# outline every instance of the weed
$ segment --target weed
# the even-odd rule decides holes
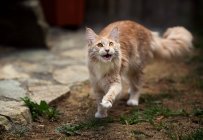
[[[203,117],[203,109],[201,108],[194,108],[193,111],[193,115],[199,117]]]
[[[193,62],[197,62],[202,63],[203,61],[203,57],[200,55],[196,55],[198,56],[195,56],[189,61]]]
[[[35,120],[39,118],[41,116],[49,119],[50,120],[54,120],[58,117],[59,113],[55,108],[51,107],[46,103],[48,102],[43,101],[39,102],[41,103],[39,104],[30,100],[30,98],[26,97],[22,98],[21,98],[24,102],[25,106],[27,106],[30,110],[33,120]]]
[[[184,116],[188,114],[183,110],[175,111],[173,111],[171,110],[162,106],[158,105],[155,106],[151,107],[150,107],[144,110],[135,109],[132,113],[132,115],[128,116],[122,116],[120,119],[121,123],[126,124],[136,124],[142,122],[148,122],[152,124],[154,124],[154,120],[158,117],[161,116],[165,117],[174,116]]]
[[[203,80],[202,76],[198,75],[196,72],[192,72],[195,74],[192,74],[183,78],[181,81],[181,82],[185,84],[189,84],[192,88],[196,89],[203,90]]]
[[[132,132],[133,136],[137,139],[145,139],[151,137],[151,136],[141,131],[135,130],[133,131]]]
[[[75,135],[79,134],[79,132],[77,132],[83,128],[81,125],[66,124],[61,126],[57,128],[56,127],[56,131],[66,135],[69,136]]]
[[[203,90],[203,66],[202,64],[203,60],[203,56],[201,54],[194,56],[191,60],[190,62],[191,64],[194,63],[197,65],[192,64],[194,65],[191,73],[188,77],[187,75],[184,79],[183,77],[182,81],[183,83],[187,83],[191,85],[193,87],[197,89]],[[202,49],[201,52],[202,54]]]
[[[25,133],[29,131],[29,128],[27,126],[16,124],[14,124],[12,128],[11,133],[17,136],[22,137],[24,134],[25,136]]]
[[[148,104],[162,104],[162,100],[167,98],[168,99],[173,99],[175,97],[174,94],[175,91],[170,91],[172,92],[167,91],[169,92],[162,92],[158,94],[154,95],[148,94],[147,93],[142,95],[140,99],[140,103],[141,102]]]
[[[108,117],[109,118],[101,119],[94,119],[96,118],[92,119],[88,120],[88,121],[77,124],[66,124],[61,126],[57,128],[56,127],[56,131],[64,134],[68,136],[75,135],[79,134],[81,130],[89,129],[94,128],[101,127],[99,126],[104,126],[109,123],[112,123],[113,121],[113,119]]]
[[[203,128],[200,128],[190,134],[185,136],[181,136],[180,139],[181,140],[203,140]]]

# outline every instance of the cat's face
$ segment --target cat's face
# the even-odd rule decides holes
[[[120,55],[120,44],[118,42],[118,29],[116,28],[114,28],[108,36],[102,37],[104,36],[99,36],[94,33],[94,31],[89,28],[87,28],[86,31],[86,36],[88,44],[88,51],[90,59],[95,59],[102,62],[110,62],[114,60],[119,59]]]

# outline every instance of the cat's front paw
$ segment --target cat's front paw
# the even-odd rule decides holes
[[[106,100],[101,100],[103,101],[99,104],[103,105],[101,106],[108,109],[112,107],[112,103],[110,101]]]
[[[127,105],[132,106],[136,106],[140,103],[139,102],[137,99],[130,99],[127,101]]]
[[[95,114],[95,118],[106,118],[108,116],[107,113],[101,113],[97,111]]]

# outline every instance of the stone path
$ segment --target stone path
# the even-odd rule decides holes
[[[19,97],[29,96],[33,100],[37,102],[44,100],[49,103],[69,93],[70,91],[70,87],[76,83],[88,80],[88,74],[86,66],[86,59],[85,57],[86,51],[83,33],[81,31],[75,32],[65,32],[58,29],[53,29],[50,33],[48,37],[48,43],[51,49],[49,50],[42,50],[44,49],[18,51],[14,50],[0,52],[0,124],[9,129],[11,125],[5,116],[9,116],[13,121],[18,122],[24,124],[30,123],[32,120],[28,109],[21,104],[23,104]]]

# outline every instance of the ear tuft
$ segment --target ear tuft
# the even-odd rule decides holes
[[[111,38],[115,41],[118,42],[119,40],[119,31],[118,27],[114,27],[110,33],[109,36]]]
[[[97,36],[95,32],[90,28],[86,27],[86,39],[89,46],[93,44],[96,40]]]

